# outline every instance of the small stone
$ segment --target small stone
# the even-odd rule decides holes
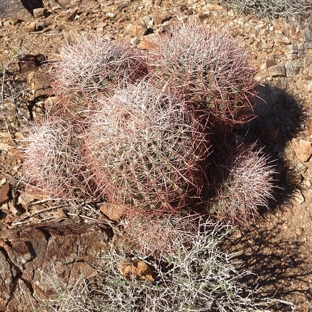
[[[143,19],[143,21],[147,28],[151,28],[153,27],[153,23],[154,23],[152,18],[149,16],[145,16]]]
[[[154,25],[160,25],[167,21],[169,21],[172,17],[172,15],[168,13],[161,12],[157,12],[151,15]]]
[[[311,31],[308,27],[306,28],[302,31],[302,33],[304,41],[305,42],[311,42],[312,40],[312,33]]]
[[[28,195],[23,192],[19,195],[17,204],[20,205],[27,210],[27,208],[31,203],[35,201],[34,197]]]
[[[50,0],[48,4],[49,9],[53,10],[51,11],[56,11],[56,10],[64,8],[64,6],[59,3],[59,1],[54,0]]]
[[[263,36],[268,36],[270,34],[270,30],[267,28],[263,28],[265,29],[260,29],[260,35]]]
[[[24,192],[21,194],[24,194],[28,196],[28,197],[32,197],[32,200],[43,200],[51,198],[45,194],[39,189],[35,187],[30,185],[26,185],[25,188]]]
[[[152,0],[142,0],[142,2],[146,7],[151,6],[152,6],[153,2]]]
[[[310,50],[308,49],[312,49],[312,42],[307,42],[309,43],[304,43],[304,48]]]
[[[72,7],[77,6],[81,4],[82,0],[71,0],[70,3],[70,4]]]
[[[201,9],[203,13],[208,13],[216,11],[221,11],[223,10],[222,6],[215,4],[209,3],[205,5],[204,5]]]
[[[97,35],[98,34],[102,34],[104,32],[104,28],[102,27],[97,27],[96,30]]]
[[[143,36],[147,33],[148,29],[146,25],[142,23],[141,23],[139,24],[138,24],[134,26],[134,30],[133,33],[136,38],[141,39],[142,39]]]
[[[108,17],[111,19],[113,19],[115,16],[115,14],[111,12],[107,12],[106,15]]]
[[[36,21],[33,21],[29,23],[25,26],[25,30],[26,28],[29,32],[33,32],[36,31],[37,25]]]
[[[288,49],[287,54],[287,59],[292,60],[298,58],[299,51],[298,46],[299,45],[289,45],[287,51]]]
[[[267,50],[269,50],[273,48],[274,46],[274,41],[270,39],[264,39],[266,40],[261,40],[262,48],[262,49]]]
[[[100,211],[107,216],[110,220],[114,221],[118,221],[125,213],[127,209],[127,207],[122,205],[117,205],[107,204],[105,203],[100,206]]]
[[[275,36],[274,41],[276,44],[285,45],[287,45],[291,43],[288,37],[284,35],[282,31],[280,30],[276,30],[275,32]]]
[[[303,195],[301,190],[299,189],[297,189],[293,194],[293,201],[296,203],[301,204],[305,202],[305,199]]]
[[[282,64],[278,64],[280,65],[271,66],[273,67],[268,68],[269,73],[271,76],[272,77],[285,77],[286,75],[286,69],[284,65]]]
[[[304,164],[300,162],[300,164],[299,162],[295,168],[295,171],[298,173],[304,174],[307,170],[308,169]]]
[[[126,25],[124,29],[124,33],[128,35],[132,35],[134,31],[134,25],[131,23],[130,23]]]
[[[151,34],[143,37],[142,41],[138,44],[138,47],[143,50],[151,51],[157,48],[159,40],[159,35],[155,34]]]
[[[132,259],[126,258],[120,260],[117,266],[120,272],[126,279],[130,280],[135,279],[153,282],[154,280],[148,265],[143,261],[138,259]]]
[[[141,40],[137,38],[133,37],[135,38],[131,38],[130,40],[130,44],[134,45],[138,45],[139,44]]]
[[[103,28],[107,26],[107,23],[105,22],[100,22],[94,25],[94,27],[95,29],[99,28]]]
[[[297,53],[299,52],[298,45],[294,44],[287,46],[288,53]]]
[[[0,142],[0,149],[1,151],[5,151],[6,152],[12,148],[12,146],[6,143],[4,143]]]
[[[37,8],[33,10],[33,16],[36,18],[44,16],[45,10],[44,8]]]
[[[291,142],[297,158],[299,161],[306,162],[309,160],[312,154],[312,148],[311,143],[305,140],[301,139],[293,139],[292,142]]]
[[[266,62],[262,64],[260,68],[262,69],[260,70],[265,70],[273,66],[275,66],[275,62],[274,58],[269,57],[264,61]]]
[[[304,186],[308,188],[311,188],[312,184],[312,183],[310,179],[304,179]]]
[[[9,210],[12,215],[16,215],[19,214],[19,211],[15,205],[11,202],[9,202],[8,205]]]
[[[312,80],[308,81],[306,81],[306,86],[305,87],[306,91],[312,92]]]
[[[304,58],[304,67],[306,68],[312,64],[312,56],[308,55],[307,54]]]
[[[71,10],[73,11],[69,13],[66,19],[68,21],[73,21],[76,17],[78,12],[78,8],[77,8],[73,10]]]
[[[6,182],[5,184],[0,187],[0,206],[8,202],[9,200],[10,184]]]
[[[300,60],[295,60],[287,62],[286,65],[286,73],[287,77],[291,77],[299,74],[302,69],[303,71],[304,65],[304,59],[298,59]]]

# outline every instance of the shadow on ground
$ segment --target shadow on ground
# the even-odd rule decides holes
[[[231,171],[234,166],[239,150],[249,150],[243,145],[252,146],[254,150],[261,150],[269,159],[276,172],[274,179],[276,183],[274,198],[270,203],[270,210],[274,211],[278,206],[285,205],[287,206],[294,193],[300,186],[300,181],[295,179],[296,175],[287,159],[286,154],[287,147],[293,138],[296,138],[302,129],[302,125],[305,121],[305,113],[299,100],[292,94],[270,84],[262,84],[257,86],[257,96],[252,100],[254,108],[254,118],[248,123],[235,125],[233,130],[227,124],[221,125],[216,129],[211,137],[212,148],[213,152],[210,157],[210,164],[207,171],[207,174],[210,184],[206,194],[204,196],[213,203],[215,197],[219,190],[221,190]],[[267,207],[259,207],[259,214],[267,213]]]
[[[234,234],[221,248],[226,251],[231,251],[237,254],[236,259],[241,261],[243,269],[251,270],[254,274],[243,280],[247,285],[253,288],[258,284],[258,298],[276,298],[294,303],[297,307],[296,311],[312,311],[312,289],[311,285],[312,275],[311,257],[305,236],[292,233],[292,229],[287,226],[294,221],[290,219],[293,213],[288,206],[289,201],[292,197],[295,190],[300,187],[300,183],[288,178],[295,174],[292,170],[293,164],[287,162],[285,155],[289,142],[299,134],[305,121],[305,113],[299,101],[295,96],[269,84],[259,85],[257,89],[259,93],[256,100],[255,114],[259,115],[248,126],[238,128],[236,135],[244,138],[244,142],[249,143],[257,142],[258,146],[264,150],[276,163],[278,188],[275,195],[276,201],[272,203],[271,212],[263,211],[262,217],[248,227]],[[281,303],[273,305],[273,311],[293,311],[289,305]],[[294,220],[295,226],[299,227],[298,220]],[[302,222],[310,222],[303,218]],[[287,210],[283,212],[281,207]]]
[[[269,84],[263,84],[257,86],[258,96],[255,100],[255,113],[257,116],[249,125],[248,132],[246,136],[246,141],[255,142],[268,154],[275,163],[277,174],[276,179],[278,186],[275,196],[276,201],[272,203],[272,208],[278,205],[287,204],[292,196],[295,190],[299,188],[298,180],[292,178],[296,174],[291,170],[291,165],[288,161],[286,156],[286,148],[292,139],[296,138],[302,130],[302,126],[306,120],[305,112],[300,101],[296,96],[277,87]]]
[[[312,297],[311,281],[312,277],[311,259],[309,254],[300,252],[305,249],[303,241],[290,241],[288,237],[283,237],[283,223],[272,223],[269,228],[267,221],[264,225],[253,225],[252,228],[242,232],[241,235],[236,233],[222,246],[222,249],[236,253],[235,260],[239,260],[243,269],[250,270],[254,273],[243,280],[249,287],[254,288],[258,285],[257,297],[260,299],[267,298],[274,298],[291,302],[297,305],[298,311],[310,311],[307,306]],[[272,304],[273,311],[292,311],[291,306],[281,303],[279,304]]]

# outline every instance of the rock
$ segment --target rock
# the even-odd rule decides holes
[[[285,64],[278,64],[280,65],[276,65],[268,68],[269,73],[271,77],[282,77],[286,76],[286,69],[284,65]]]
[[[117,265],[118,269],[123,276],[127,279],[130,280],[135,279],[153,282],[154,280],[148,266],[144,261],[137,259],[131,259],[127,258],[125,259],[121,259]]]
[[[292,77],[299,74],[302,69],[303,71],[304,65],[304,59],[300,59],[296,60],[293,60],[288,62],[287,61],[285,66],[286,70],[286,76],[288,77]]]
[[[76,17],[78,13],[78,8],[75,9],[71,10],[73,11],[70,11],[66,18],[67,21],[73,21]]]
[[[37,25],[36,21],[32,21],[32,22],[27,23],[25,27],[25,29],[29,31],[30,32],[34,32],[36,29]]]
[[[305,201],[305,199],[303,195],[301,190],[299,189],[297,189],[293,194],[292,200],[294,204],[303,204]]]
[[[133,35],[134,31],[134,27],[135,27],[132,23],[128,23],[125,27],[124,29],[124,33],[127,35]]]
[[[154,25],[157,26],[162,24],[167,21],[168,21],[172,18],[172,14],[165,12],[161,12],[157,11],[151,15]]]
[[[74,285],[82,276],[87,279],[97,275],[96,267],[100,266],[100,258],[96,255],[108,247],[108,240],[111,235],[110,229],[94,224],[63,224],[53,223],[51,224],[42,224],[39,226],[33,226],[4,230],[0,231],[0,280],[4,282],[0,282],[0,309],[9,312],[23,312],[36,311],[42,300],[47,299],[57,292],[56,286],[52,283],[67,285]]]
[[[19,0],[1,0],[0,3],[0,17],[3,18],[11,18],[17,20],[24,20],[22,21],[30,20],[32,17],[33,10],[37,8],[41,8],[44,6],[43,5],[41,0],[27,0],[23,1]]]
[[[286,46],[288,47],[287,52],[287,59],[292,60],[298,58],[299,54],[299,49],[297,44],[293,44],[293,45]]]
[[[202,14],[206,14],[212,12],[218,11],[222,11],[223,9],[223,7],[219,5],[210,3],[206,4],[201,8]]]
[[[306,91],[312,92],[312,80],[307,80],[306,83]]]
[[[46,97],[50,95],[52,95],[51,78],[50,74],[48,72],[42,71],[38,71],[34,72],[31,72],[27,77],[27,81],[30,85],[32,94],[33,94],[34,98],[39,97]]]
[[[281,30],[276,30],[275,32],[275,36],[274,40],[275,44],[282,45],[287,45],[291,43],[288,37],[284,35],[283,31]]]
[[[3,151],[7,151],[11,149],[12,147],[13,146],[7,143],[1,142],[0,143],[0,150]]]
[[[0,186],[0,206],[8,202],[9,200],[10,185],[7,181],[4,185]]]
[[[274,41],[271,39],[263,39],[265,40],[261,40],[262,49],[265,51],[271,50],[274,46]]]
[[[296,156],[299,161],[306,162],[309,160],[312,154],[312,148],[311,143],[305,140],[301,139],[293,139],[291,143],[296,155]]]
[[[270,57],[267,57],[264,63],[262,64],[260,68],[262,69],[260,70],[265,70],[276,65],[274,58]]]
[[[146,27],[151,29],[152,28],[154,23],[153,19],[149,16],[145,16],[144,18],[143,16],[143,21],[146,26]]]
[[[30,196],[23,192],[21,192],[18,198],[18,200],[17,204],[22,206],[25,210],[28,210],[29,205],[33,202],[35,201],[34,197]]]
[[[10,148],[12,149],[8,150],[8,156],[13,157],[17,157],[15,158],[21,159],[23,155],[22,151],[20,149],[14,148]]]
[[[146,25],[144,24],[146,23],[139,23],[141,24],[137,24],[134,26],[133,35],[138,39],[142,39],[143,36],[147,33],[148,29]]]
[[[135,38],[131,38],[130,43],[130,44],[134,45],[138,45],[140,43],[140,39],[133,37]]]
[[[143,37],[143,38],[138,45],[139,48],[143,50],[151,51],[157,48],[159,40],[159,35],[155,34],[150,34]]]
[[[304,48],[309,50],[312,49],[312,42],[308,42],[310,43],[304,43]]]
[[[43,17],[45,13],[45,9],[43,8],[37,8],[33,10],[33,16],[36,17],[34,18]]]
[[[33,199],[33,201],[36,200],[45,200],[51,198],[45,194],[39,189],[31,185],[27,184],[25,187],[24,192],[23,192],[20,194],[24,194]]]
[[[53,12],[57,11],[61,9],[66,9],[68,7],[70,8],[72,5],[70,0],[44,0],[44,6]]]
[[[312,32],[308,27],[304,29],[303,29],[302,33],[304,41],[305,42],[312,42]]]
[[[18,63],[19,67],[20,73],[24,74],[30,72],[37,70],[45,60],[45,56],[41,54],[34,55],[28,54],[19,59]]]
[[[156,49],[158,45],[159,39],[159,35],[153,34],[149,34],[151,35],[144,36],[140,43],[138,45],[139,48],[143,50],[147,50],[147,51],[151,52],[151,51]]]
[[[127,207],[122,205],[117,205],[107,204],[105,203],[100,206],[100,211],[107,216],[110,220],[114,221],[118,221],[125,213],[127,209]]]

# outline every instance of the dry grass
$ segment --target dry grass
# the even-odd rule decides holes
[[[277,18],[284,18],[286,17],[290,18],[295,15],[305,14],[307,10],[312,8],[311,2],[304,0],[248,0],[230,0],[226,1],[226,5],[232,6],[240,14],[254,15],[261,19],[262,18],[266,18],[270,20]],[[224,4],[224,1],[217,1],[221,4]]]
[[[63,308],[69,308],[73,311],[86,311],[90,312],[100,311],[111,312],[115,311],[128,312],[170,312],[174,311],[183,312],[231,311],[235,312],[268,311],[270,306],[280,301],[272,298],[259,298],[256,285],[252,289],[243,283],[243,279],[253,273],[240,269],[240,264],[234,259],[236,254],[228,254],[221,251],[218,245],[232,232],[232,226],[217,224],[209,219],[199,221],[195,230],[187,231],[185,236],[180,234],[181,230],[185,231],[180,222],[172,223],[173,236],[177,238],[173,243],[173,252],[169,255],[162,255],[156,258],[151,257],[139,258],[134,249],[131,256],[118,251],[114,248],[108,251],[103,251],[101,258],[103,262],[103,270],[99,273],[97,286],[81,281],[69,289],[64,287],[58,293],[58,297],[45,303],[45,307],[53,307],[52,311],[67,311]],[[143,262],[148,266],[154,278],[144,281],[134,274],[131,278],[122,276],[119,267],[125,261],[130,263]],[[294,309],[292,303],[282,302],[289,306]]]

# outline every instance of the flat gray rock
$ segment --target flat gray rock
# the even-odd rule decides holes
[[[31,18],[33,10],[37,8],[42,8],[44,3],[40,0],[0,0],[0,19],[5,18],[9,18],[25,20]]]

